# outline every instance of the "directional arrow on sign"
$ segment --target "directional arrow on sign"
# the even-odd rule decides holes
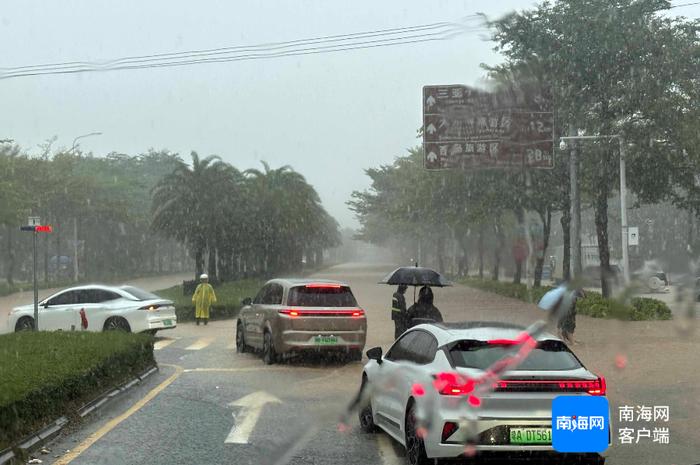
[[[230,403],[228,405],[232,407],[240,407],[241,411],[237,414],[233,412],[234,424],[224,443],[247,444],[250,436],[255,427],[260,416],[263,408],[268,403],[281,403],[281,400],[274,396],[263,391],[257,391]]]
[[[427,156],[428,161],[432,163],[434,163],[438,158],[437,154],[431,151]]]
[[[432,135],[433,134],[437,131],[436,127],[431,123],[430,123],[427,128],[427,132]]]
[[[436,102],[436,99],[431,95],[427,98],[426,102],[428,107],[429,107],[433,106]]]

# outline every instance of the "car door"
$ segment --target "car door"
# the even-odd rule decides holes
[[[411,355],[409,348],[416,335],[416,331],[409,331],[400,337],[387,352],[378,370],[379,375],[375,381],[373,400],[373,408],[376,412],[377,421],[389,428],[396,434],[400,436],[403,420],[400,413],[402,409],[399,403],[402,396],[398,393],[404,384],[402,372],[408,363]]]
[[[263,298],[262,311],[262,320],[261,324],[263,329],[269,324],[273,332],[278,331],[277,318],[279,314],[278,312],[282,303],[284,288],[280,283],[270,283],[267,291]]]
[[[51,331],[60,330],[68,331],[76,328],[77,316],[77,312],[76,307],[78,302],[79,290],[69,290],[51,297],[40,309],[38,329]]]
[[[251,303],[250,310],[247,314],[243,323],[246,331],[246,337],[249,345],[259,348],[262,348],[262,333],[263,329],[262,324],[262,315],[264,304],[264,298],[267,292],[269,292],[269,284],[262,287]]]
[[[433,361],[437,348],[437,341],[433,335],[423,330],[415,330],[410,333],[411,337],[407,339],[403,345],[401,355],[402,360],[396,363],[400,366],[394,377],[394,389],[388,392],[389,396],[386,401],[386,408],[387,414],[400,420],[401,430],[403,430],[405,411],[409,398],[412,394],[414,385],[419,385],[426,390],[431,388],[430,384],[432,380],[431,375],[426,369],[426,365]]]
[[[106,320],[111,314],[111,308],[110,303],[117,300],[122,297],[114,292],[103,289],[91,289],[81,296],[78,314],[79,324],[82,324],[80,314],[80,310],[84,310],[88,330],[98,331],[102,329]]]

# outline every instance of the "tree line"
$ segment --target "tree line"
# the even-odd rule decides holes
[[[202,159],[193,151],[190,165],[177,154],[164,150],[135,155],[113,153],[100,157],[74,150],[51,153],[48,142],[37,155],[14,145],[4,143],[0,148],[0,272],[10,286],[31,279],[32,242],[30,235],[19,231],[29,216],[39,216],[43,224],[52,224],[53,233],[38,235],[38,274],[45,284],[74,281],[75,275],[75,253],[77,247],[79,280],[109,280],[163,272],[194,271],[194,277],[205,271],[215,280],[230,280],[239,277],[297,271],[304,261],[311,265],[322,263],[324,250],[339,244],[340,238],[337,223],[324,209],[316,192],[299,173],[287,166],[274,169],[263,163],[263,169],[240,171],[214,156]]]
[[[483,65],[490,88],[545,89],[552,97],[555,126],[555,168],[550,170],[473,171],[427,172],[422,169],[422,149],[415,148],[392,164],[366,170],[373,183],[370,190],[354,193],[349,203],[362,225],[360,237],[376,243],[394,243],[404,257],[417,255],[412,249],[434,257],[437,266],[444,269],[445,254],[457,256],[461,272],[469,262],[468,257],[478,255],[479,274],[483,275],[485,250],[494,250],[486,260],[492,267],[495,280],[505,259],[513,269],[514,281],[520,282],[525,261],[519,258],[521,249],[531,254],[536,285],[540,282],[550,236],[555,228],[560,228],[564,249],[564,278],[569,279],[571,270],[569,252],[571,215],[569,150],[557,150],[559,136],[621,134],[626,150],[628,188],[632,192],[633,206],[666,203],[697,217],[700,212],[700,99],[700,23],[696,20],[664,15],[671,3],[663,0],[561,0],[539,4],[533,8],[487,22],[492,32],[492,40],[505,61],[495,66]],[[579,158],[579,180],[583,207],[592,210],[604,296],[611,293],[604,275],[610,271],[609,204],[619,185],[619,143],[605,140],[576,142]]]

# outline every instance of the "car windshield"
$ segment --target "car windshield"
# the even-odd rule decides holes
[[[357,302],[349,287],[344,286],[336,287],[330,287],[316,286],[312,287],[306,286],[297,286],[290,288],[287,304],[291,306],[310,307],[357,307]]]
[[[513,371],[546,371],[573,370],[581,368],[581,364],[564,343],[554,340],[546,340],[539,343]],[[495,344],[482,341],[464,340],[458,342],[449,351],[451,357],[457,367],[486,370],[513,350],[512,346]]]
[[[123,286],[119,288],[131,295],[136,300],[142,301],[149,300],[159,299],[161,298],[157,295],[139,288],[132,286]]]

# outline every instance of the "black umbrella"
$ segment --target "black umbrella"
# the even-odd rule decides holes
[[[380,284],[397,285],[403,284],[413,286],[426,286],[441,287],[453,285],[439,273],[429,268],[419,267],[401,267],[388,274],[384,279],[379,282]]]

